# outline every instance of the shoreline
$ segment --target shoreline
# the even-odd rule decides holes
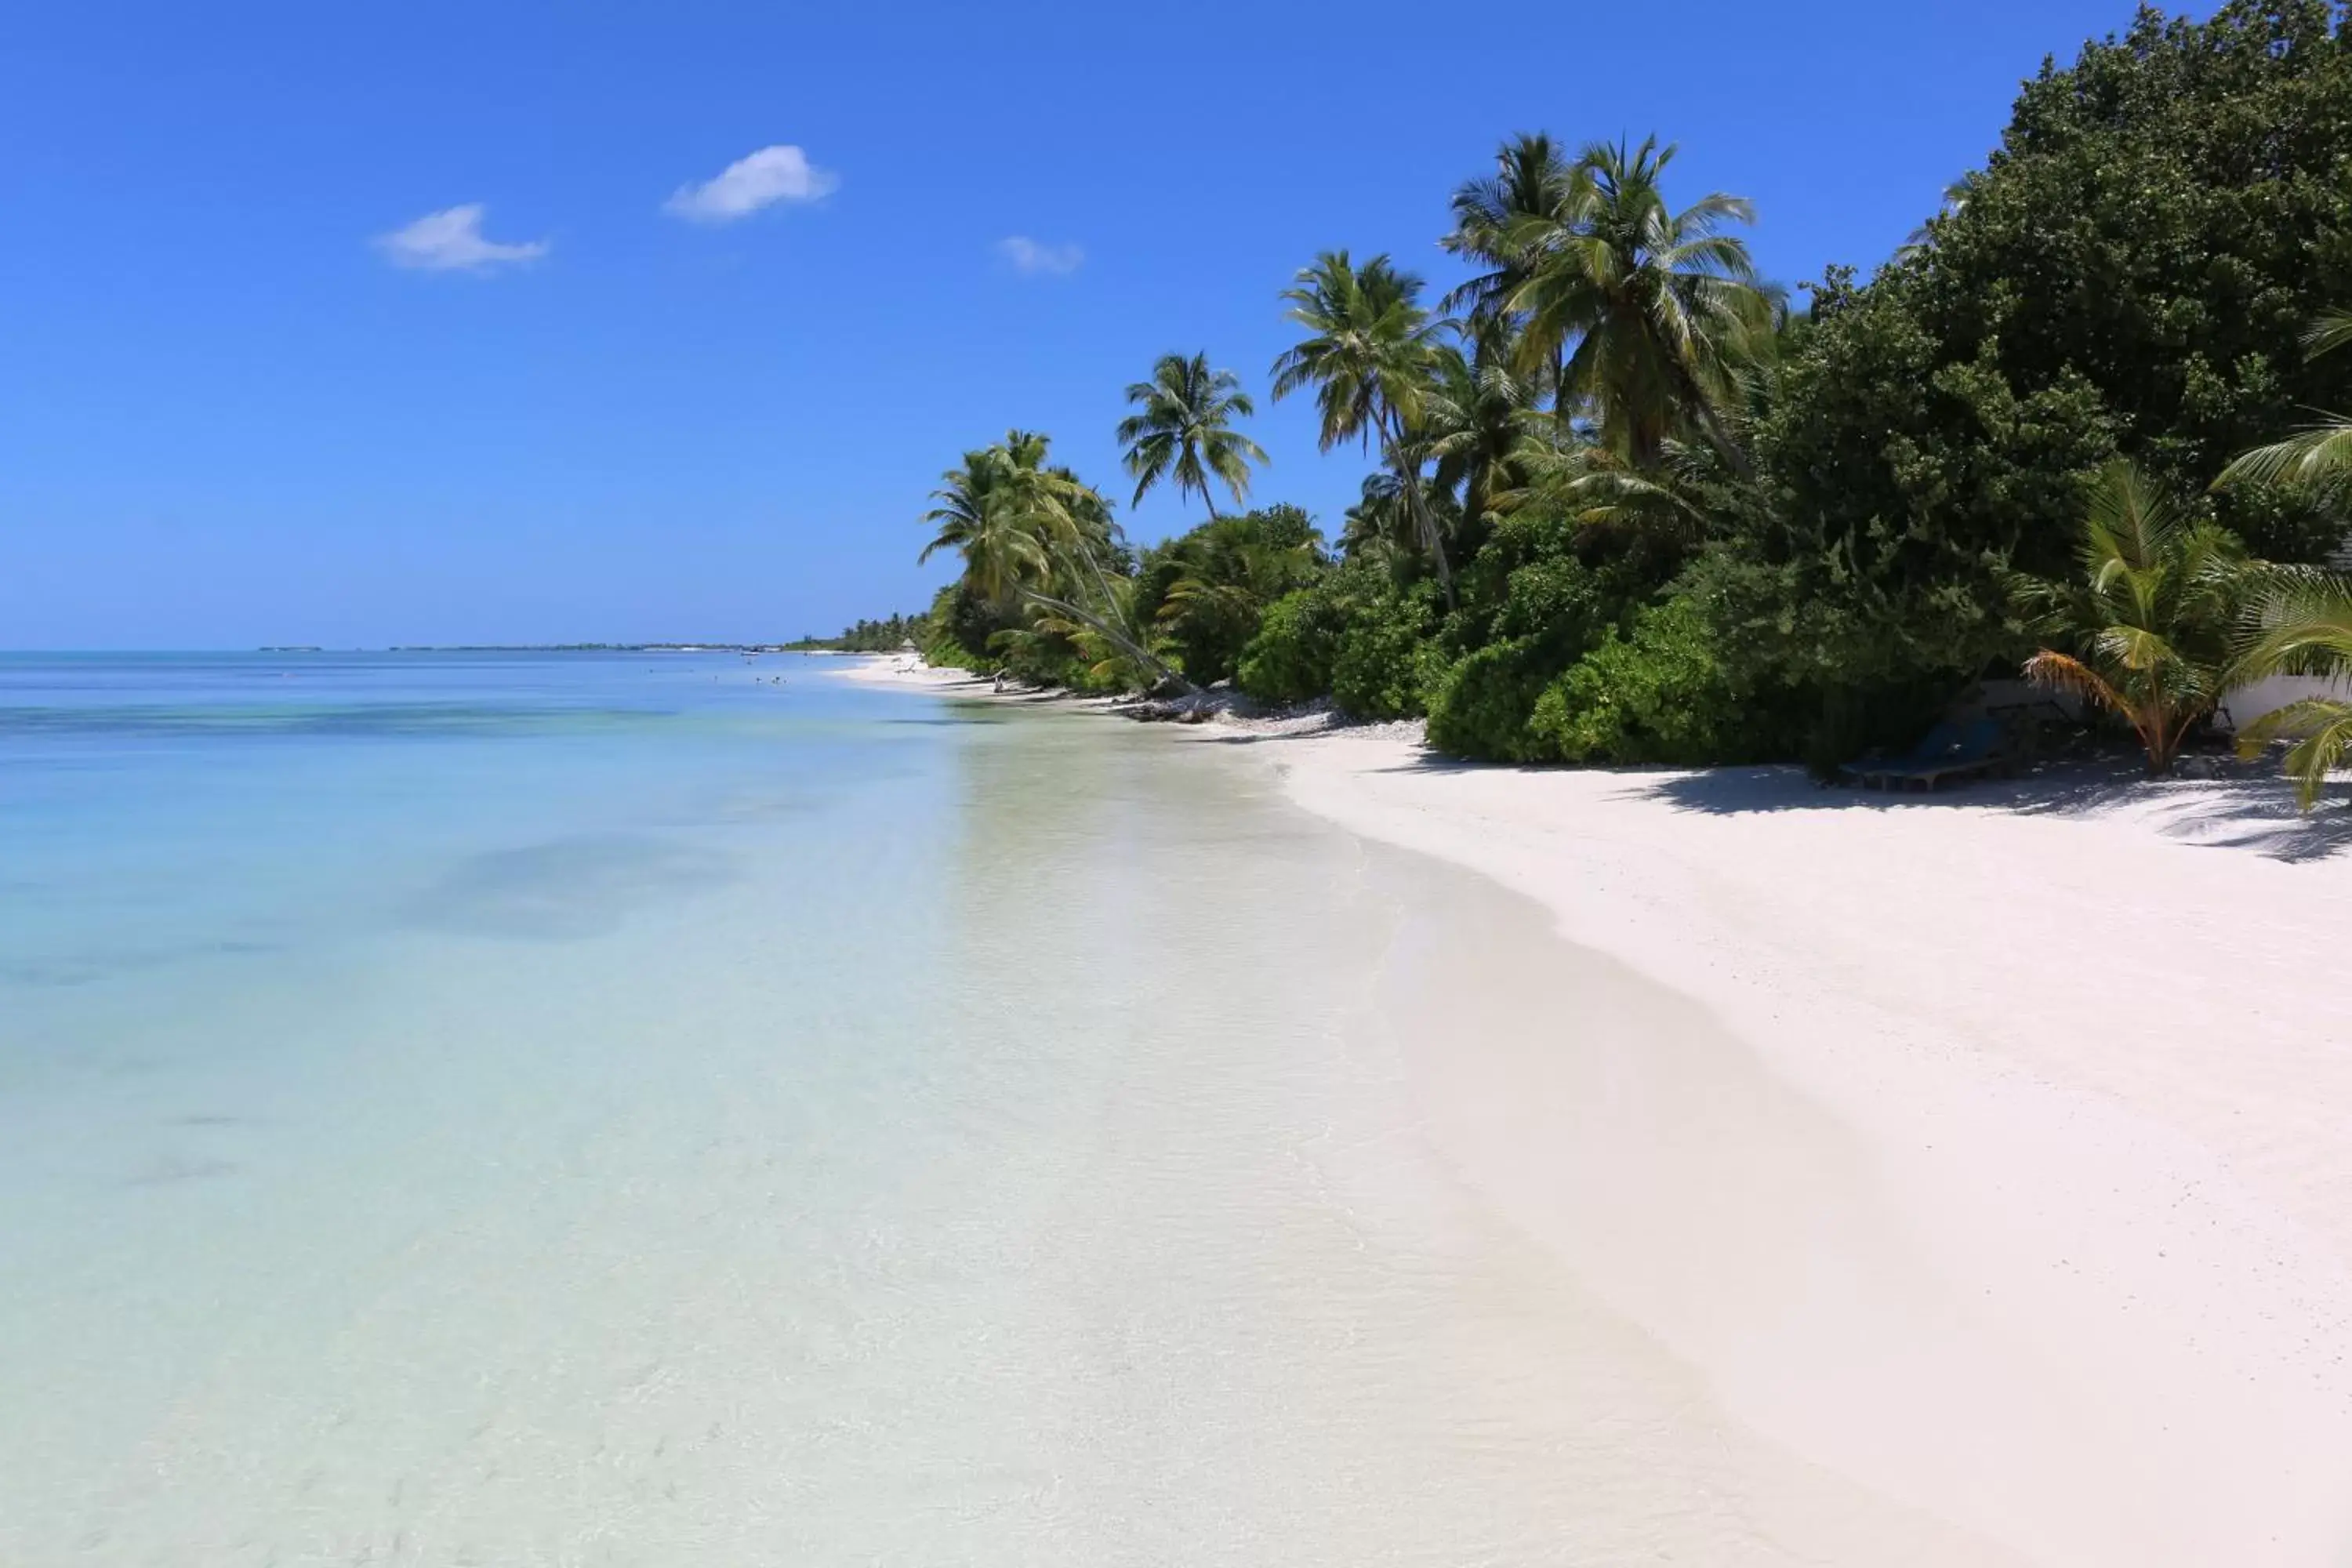
[[[1704,1377],[1734,1417],[1811,1459],[2040,1562],[2332,1563],[2352,1531],[2352,1051],[2332,1043],[2344,915],[2352,914],[2352,840],[2326,811],[2303,819],[2272,782],[2135,784],[2082,772],[1909,799],[1815,789],[1795,768],[1585,773],[1465,766],[1426,756],[1410,728],[1220,721],[1175,731],[1272,770],[1291,802],[1354,833],[1466,868],[1541,905],[1559,936],[1694,1001],[1738,1048],[1667,1067],[1638,1055],[1595,1079],[1574,1051],[1493,1061],[1465,1039],[1423,1052],[1435,1132],[1465,1181]],[[835,674],[953,695],[992,696],[987,682],[883,656]],[[1563,997],[1561,1037],[1576,1041],[1574,997]]]

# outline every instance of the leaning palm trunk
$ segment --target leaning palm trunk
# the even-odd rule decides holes
[[[1024,585],[1019,591],[1024,602],[1076,621],[1100,636],[1124,656],[1155,675],[1162,684],[1175,684],[1188,695],[1198,695],[1198,687],[1107,620],[1069,601]]]
[[[1153,674],[1159,685],[1175,684],[1188,695],[1197,694],[1198,687],[1150,652],[1131,631],[1067,598],[1023,584],[1015,589],[1023,602],[1085,626],[1139,668]],[[1117,600],[1092,551],[1080,547],[1076,552],[1092,575],[1106,606],[1116,608]],[[1057,552],[1068,565],[1067,552]]]
[[[1175,684],[1189,696],[1198,694],[1196,684],[1150,652],[1131,626],[1112,626],[1106,618],[1091,615],[1073,604],[1047,602],[1039,595],[1039,602],[1062,613],[1070,614],[1093,629],[1139,667],[1153,673],[1161,686]],[[1078,549],[1105,606],[1128,620],[1095,552],[1082,544]]]

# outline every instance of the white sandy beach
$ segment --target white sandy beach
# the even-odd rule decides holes
[[[1427,756],[1402,728],[1285,733],[1220,724],[1172,731],[1277,771],[1289,798],[1360,835],[1469,867],[1534,900],[1569,941],[1691,997],[1714,1023],[1652,1020],[1654,1049],[1580,1051],[1577,994],[1562,985],[1556,1048],[1490,1047],[1474,1025],[1417,1047],[1432,1138],[1496,1211],[1559,1252],[1583,1283],[1695,1371],[1730,1417],[1817,1465],[2033,1563],[2055,1564],[2341,1564],[2352,1544],[2352,1034],[2344,1024],[2346,938],[2352,937],[2352,826],[2339,807],[2303,820],[2273,783],[2168,783],[2079,775],[1977,785],[1927,800],[1819,790],[1794,769],[1588,773],[1457,767]],[[961,678],[875,659],[848,674],[947,687]]]

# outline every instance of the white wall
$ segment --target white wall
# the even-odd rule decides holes
[[[2224,700],[2218,720],[2221,730],[2231,731],[2290,702],[2312,696],[2330,696],[2352,701],[2352,685],[2312,677],[2273,676],[2233,689]],[[1958,715],[2049,702],[2076,720],[2084,717],[2084,701],[2079,697],[2017,679],[1986,680],[1955,710]]]
[[[2290,702],[2308,697],[2326,696],[2352,700],[2352,686],[2313,677],[2273,676],[2234,689],[2224,700],[2219,721],[2224,730],[2242,726]]]

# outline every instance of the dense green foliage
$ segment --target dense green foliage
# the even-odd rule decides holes
[[[2241,1],[2201,25],[2143,11],[2128,34],[2028,82],[2000,149],[1913,248],[1864,287],[1836,272],[1815,293],[1811,321],[1794,331],[1752,436],[1765,491],[1726,543],[1727,567],[1714,577],[1752,675],[1822,695],[1817,723],[1877,737],[1917,724],[1924,704],[2022,651],[2002,588],[2004,572],[2063,573],[2091,475],[2121,453],[2180,498],[2201,495],[2238,452],[2293,426],[2303,405],[2337,402],[2344,374],[2305,359],[2304,325],[2352,283],[2352,58],[2317,0]],[[2222,492],[2220,516],[2258,552],[2285,561],[2320,556],[2342,538],[2341,519],[2284,485],[2243,485]]]
[[[1328,566],[1321,537],[1307,514],[1296,507],[1279,506],[1215,519],[1142,553],[1137,575],[1137,614],[1156,629],[1158,650],[1193,682],[1204,686],[1231,679],[1267,607],[1316,579]]]
[[[1237,659],[1236,684],[1252,697],[1277,704],[1303,703],[1330,691],[1339,637],[1349,618],[1331,595],[1318,588],[1301,588],[1269,604],[1260,617],[1258,628]]]
[[[1749,205],[1723,193],[1670,201],[1674,148],[1516,137],[1454,195],[1444,248],[1475,270],[1436,306],[1388,258],[1322,253],[1282,296],[1300,337],[1271,367],[1274,396],[1312,396],[1325,448],[1360,444],[1377,464],[1328,553],[1309,518],[1286,507],[1219,517],[1211,486],[1242,498],[1261,452],[1234,426],[1253,411],[1237,378],[1199,354],[1162,356],[1118,432],[1139,495],[1163,480],[1209,510],[1203,525],[1135,555],[1125,549],[1100,498],[1008,437],[997,458],[955,472],[938,524],[967,568],[927,618],[935,658],[1093,689],[1232,683],[1267,702],[1321,699],[1360,719],[1427,715],[1432,744],[1464,756],[1527,763],[1677,763],[1800,757],[1826,767],[1871,745],[1907,745],[1976,681],[2032,670],[2146,719],[2117,627],[2160,631],[2102,593],[2156,583],[2175,543],[2205,563],[2319,562],[2343,544],[2352,437],[2341,421],[2296,438],[2311,407],[2352,408],[2352,363],[2310,353],[2352,334],[2328,310],[2352,299],[2352,47],[2326,0],[2233,0],[2203,23],[2142,10],[2127,30],[2026,81],[1998,147],[1874,277],[1834,268],[1793,316],[1739,239]],[[2202,602],[2179,677],[2200,690],[2161,720],[2153,760],[2167,761],[2231,673]],[[2272,596],[2283,668],[2325,664],[2331,633],[2307,584],[2294,605]],[[2128,460],[2137,534],[2116,521],[2116,462]],[[2293,734],[2337,737],[2352,733],[2315,710]]]
[[[1641,612],[1627,637],[1611,627],[1598,646],[1542,692],[1528,722],[1532,746],[1541,758],[1574,763],[1602,762],[1679,764],[1742,760],[1743,703],[1723,664],[1705,611],[1696,601],[1684,595]]]
[[[937,530],[923,556],[951,549],[964,563],[961,577],[932,611],[935,641],[945,662],[980,669],[990,660],[1024,679],[1095,689],[1117,689],[1131,683],[1181,682],[1181,676],[1151,652],[1133,614],[1131,564],[1108,501],[1066,468],[1047,465],[1048,437],[1015,429],[998,444],[966,453],[962,465],[945,473],[925,521]]]

